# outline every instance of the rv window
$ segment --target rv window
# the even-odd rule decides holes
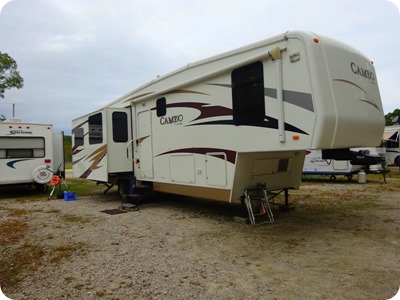
[[[264,83],[263,72],[263,66],[262,62],[257,62],[234,70],[231,75],[232,85],[232,94],[233,120],[235,125],[248,125],[261,122],[265,119]]]
[[[128,140],[128,122],[127,113],[123,112],[113,112],[112,115],[112,119],[113,137],[113,141],[117,143],[121,143],[122,142],[126,143]]]
[[[34,157],[33,154],[33,150],[31,149],[7,149],[6,152],[6,157],[9,158],[30,158]]]
[[[102,122],[102,115],[103,114],[100,113],[93,115],[88,118],[89,124],[89,144],[99,144],[103,142]]]
[[[165,97],[157,99],[156,106],[157,113],[157,117],[161,117],[166,115],[166,98]]]
[[[41,158],[45,156],[45,139],[41,137],[0,137],[0,158]]]
[[[83,128],[79,128],[74,131],[74,146],[76,147],[85,145],[84,144],[84,132]]]

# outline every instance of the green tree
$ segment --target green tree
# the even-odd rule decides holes
[[[385,115],[385,118],[386,126],[394,125],[396,123],[400,123],[400,109],[395,109],[394,111]],[[396,120],[396,116],[397,117],[397,121],[393,121]]]
[[[71,162],[72,160],[72,137],[70,136],[64,136],[64,154],[66,162]]]
[[[20,75],[17,69],[17,62],[6,53],[0,52],[0,98],[4,98],[4,93],[6,89],[15,88],[19,89],[23,87],[23,79]]]

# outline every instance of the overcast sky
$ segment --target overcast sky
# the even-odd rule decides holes
[[[366,54],[375,64],[385,114],[400,107],[400,18],[398,7],[386,0],[239,0],[174,0],[96,0],[12,0],[3,7],[0,14],[0,51],[7,53],[17,61],[19,71],[24,80],[24,87],[20,90],[7,90],[4,99],[0,99],[0,114],[12,118],[12,103],[16,103],[16,116],[30,122],[52,123],[57,131],[64,130],[68,136],[71,132],[71,120],[101,107],[159,75],[163,75],[192,62],[291,30],[306,30],[332,37],[349,44]]]

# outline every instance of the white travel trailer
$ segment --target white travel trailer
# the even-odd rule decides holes
[[[63,133],[54,133],[51,124],[42,124],[21,122],[18,118],[10,121],[0,122],[0,185],[25,184],[34,184],[38,187],[42,187],[49,182],[53,175],[52,171],[58,168],[62,171],[64,170],[64,162]]]
[[[121,194],[128,189],[129,175],[134,174],[138,181],[151,187],[155,191],[233,202],[241,201],[246,190],[261,185],[268,191],[281,191],[299,187],[306,149],[328,149],[373,146],[379,145],[384,127],[384,116],[374,67],[370,60],[354,48],[327,37],[308,32],[290,31],[280,35],[188,65],[169,74],[159,77],[123,96],[101,109],[73,120],[73,176],[106,183],[117,183]]]
[[[353,158],[344,160],[328,159],[323,158],[323,151],[320,149],[307,151],[303,168],[303,175],[319,175],[330,176],[331,180],[336,180],[336,176],[341,175],[345,176],[350,180],[354,174],[358,173],[362,170],[368,173],[384,173],[385,159],[384,148],[354,148],[350,149],[353,153]]]
[[[391,126],[386,126],[384,132],[384,137],[383,137],[386,149],[386,155],[387,161],[389,165],[393,165],[400,166],[400,125],[395,125]]]

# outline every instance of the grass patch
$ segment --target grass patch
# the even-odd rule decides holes
[[[95,217],[87,216],[68,215],[67,215],[65,215],[61,217],[61,219],[63,222],[68,224],[77,223],[79,224],[86,223],[90,222],[95,219]]]
[[[13,218],[0,223],[1,230],[0,233],[0,245],[2,245],[2,253],[0,257],[0,286],[5,288],[15,286],[23,277],[23,275],[27,269],[32,270],[36,270],[41,264],[41,259],[44,255],[44,251],[38,246],[27,243],[20,245],[19,244],[30,230],[27,222],[14,217],[23,216],[26,211],[18,210],[14,210],[14,214],[11,214]]]
[[[52,188],[49,184],[47,192],[39,192],[37,189],[25,186],[0,187],[0,203],[2,199],[7,200],[11,199],[21,203],[41,201],[47,201]],[[62,192],[68,189],[76,193],[78,198],[79,197],[94,195],[103,193],[107,186],[99,185],[92,181],[83,179],[74,178],[70,178],[66,180],[68,188],[62,183]],[[57,199],[58,187],[54,192],[51,199],[53,200]]]
[[[28,224],[24,221],[16,219],[11,219],[0,223],[0,245],[5,246],[9,244],[17,243],[20,239],[22,239],[28,230]]]
[[[76,192],[77,196],[88,196],[90,195],[103,193],[106,188],[107,187],[103,185],[99,185],[94,182],[90,180],[75,178],[71,178],[66,180],[70,191]]]
[[[59,246],[52,249],[52,256],[50,260],[51,263],[55,263],[57,264],[64,260],[71,258],[76,252],[81,251],[85,249],[87,245],[83,243],[71,243],[73,244],[63,245]]]

